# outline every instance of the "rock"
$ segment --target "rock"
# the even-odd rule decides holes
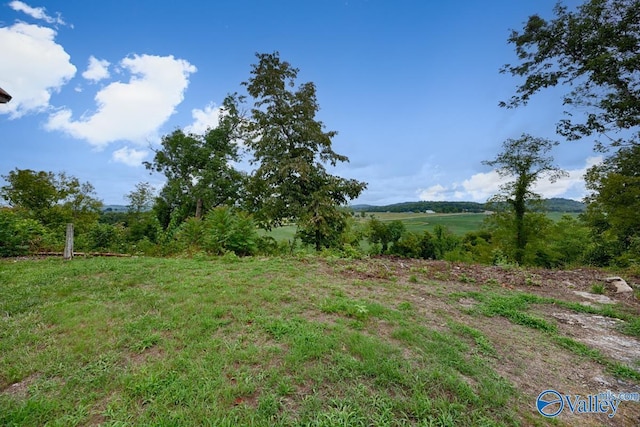
[[[633,289],[629,286],[625,280],[621,278],[616,276],[617,277],[609,277],[604,279],[604,281],[610,285],[614,286],[616,289],[616,293],[622,293],[633,292]]]
[[[584,298],[594,301],[601,304],[612,304],[615,302],[612,300],[608,297],[604,295],[599,295],[586,292],[578,291],[573,291],[573,293]],[[582,304],[585,305],[587,304]]]

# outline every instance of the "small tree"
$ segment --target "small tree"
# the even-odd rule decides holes
[[[386,254],[390,243],[395,244],[402,236],[405,230],[405,226],[401,221],[397,220],[392,221],[386,224],[376,218],[372,218],[367,222],[368,234],[368,238],[369,242],[375,244],[379,243],[382,245],[381,252]]]
[[[553,159],[549,154],[552,148],[559,143],[546,139],[533,137],[524,133],[519,139],[509,139],[503,143],[503,149],[494,160],[484,161],[483,164],[496,168],[499,175],[503,177],[510,177],[515,179],[502,186],[501,193],[493,197],[492,201],[506,206],[513,219],[514,228],[513,232],[515,251],[514,257],[516,262],[522,263],[528,240],[527,228],[525,222],[525,216],[532,202],[541,197],[533,192],[532,188],[539,179],[547,177],[553,182],[567,174],[553,164]]]
[[[155,197],[155,188],[147,182],[137,183],[135,189],[125,196],[129,202],[127,216],[126,214],[127,222],[128,240],[132,242],[136,242],[146,238],[150,241],[155,243],[159,231],[160,225],[156,217],[151,210]]]

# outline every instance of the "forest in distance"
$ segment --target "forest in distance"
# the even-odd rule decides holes
[[[461,201],[419,201],[415,202],[405,202],[379,206],[364,204],[351,205],[350,208],[357,212],[421,212],[432,211],[435,213],[481,213],[487,211],[492,210],[492,206],[485,203]],[[564,198],[549,198],[543,200],[543,209],[549,212],[580,213],[586,211],[586,205],[581,202]]]

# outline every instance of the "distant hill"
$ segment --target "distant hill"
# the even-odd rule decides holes
[[[586,211],[586,205],[581,202],[569,199],[559,198],[551,198],[545,200],[546,206],[548,211],[553,212],[557,212],[578,213]]]
[[[103,212],[127,212],[128,210],[128,206],[122,205],[104,205],[102,209]]]
[[[420,201],[418,202],[406,202],[382,206],[376,206],[363,204],[350,206],[354,211],[377,212],[419,212],[432,211],[438,213],[481,213],[487,210],[486,204],[482,203],[472,202],[444,201]],[[585,206],[583,203],[573,200],[561,198],[552,198],[544,200],[547,210],[551,212],[565,212],[576,213],[585,211]]]

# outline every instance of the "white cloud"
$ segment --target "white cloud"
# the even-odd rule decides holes
[[[97,82],[110,77],[110,74],[108,69],[110,62],[106,60],[100,60],[94,57],[95,56],[90,56],[87,70],[82,73],[82,77],[93,82]]]
[[[447,200],[446,191],[447,193],[447,188],[439,184],[437,184],[426,189],[422,189],[418,190],[418,195],[420,200],[429,201],[443,201]]]
[[[582,198],[587,194],[584,181],[584,176],[588,168],[602,162],[602,156],[596,156],[587,158],[584,167],[567,171],[567,175],[552,183],[548,179],[544,179],[536,183],[533,191],[542,195],[546,198],[555,197],[566,197],[567,193],[575,194],[578,198]]]
[[[463,180],[461,184],[456,183],[446,186],[439,184],[434,185],[424,190],[418,189],[419,199],[427,201],[450,200],[459,200],[483,202],[500,191],[500,187],[514,178],[500,176],[497,171],[493,170],[488,172],[474,174],[470,178]],[[602,161],[602,157],[588,157],[583,167],[566,171],[567,175],[552,183],[548,178],[544,178],[537,182],[532,190],[536,193],[541,194],[543,198],[561,197],[577,199],[582,199],[587,193],[584,182],[584,176],[588,168]]]
[[[204,134],[208,128],[213,128],[218,127],[220,115],[222,111],[221,107],[215,107],[215,104],[210,103],[203,109],[192,109],[192,116],[195,122],[185,127],[185,133]]]
[[[55,18],[50,16],[46,13],[46,8],[42,7],[32,7],[21,1],[14,0],[9,3],[9,5],[13,10],[24,13],[35,19],[42,20],[50,24],[66,25],[59,12]]]
[[[501,186],[510,181],[510,178],[501,176],[494,170],[486,173],[480,173],[472,175],[469,179],[464,180],[461,185],[465,195],[471,199],[469,200],[484,202],[493,195],[499,192]]]
[[[148,154],[148,151],[143,150],[139,150],[127,147],[124,147],[113,152],[112,157],[114,161],[118,162],[123,163],[129,166],[140,166],[142,162]]]
[[[78,139],[84,139],[94,146],[103,147],[113,141],[124,140],[142,144],[154,136],[158,129],[174,112],[176,106],[182,102],[184,93],[189,83],[189,74],[196,72],[196,67],[186,61],[169,56],[136,55],[123,59],[120,64],[124,71],[129,71],[131,75],[128,83],[114,82],[101,89],[95,96],[97,110],[93,115],[81,117],[77,120],[72,119],[72,110],[63,109],[51,115],[46,125],[46,129],[62,131]]]
[[[0,60],[0,86],[14,97],[11,102],[3,106],[0,112],[10,114],[11,118],[17,118],[29,113],[43,111],[48,108],[52,93],[60,90],[76,73],[76,68],[70,61],[70,57],[63,47],[55,42],[56,31],[50,28],[23,23],[17,23],[9,27],[0,27],[0,46],[2,46],[2,60]]]

